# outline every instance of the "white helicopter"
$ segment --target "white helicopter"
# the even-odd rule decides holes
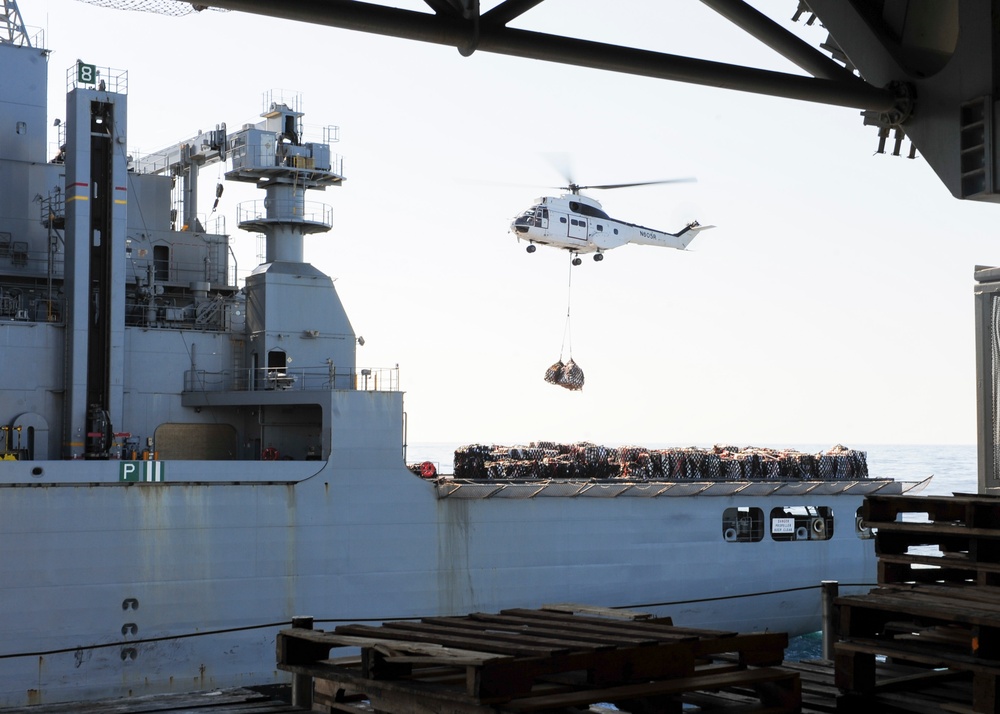
[[[573,266],[582,264],[578,254],[594,253],[594,261],[603,261],[605,251],[627,244],[650,245],[684,250],[700,232],[714,227],[701,225],[695,220],[676,233],[657,230],[611,218],[596,199],[580,194],[581,189],[609,189],[668,183],[691,182],[695,179],[685,178],[631,183],[582,186],[572,182],[560,188],[571,192],[557,197],[542,197],[512,221],[511,230],[519,240],[528,240],[527,253],[535,252],[538,244],[568,250],[572,255]]]

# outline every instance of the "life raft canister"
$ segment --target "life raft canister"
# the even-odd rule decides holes
[[[429,479],[436,477],[436,468],[432,462],[426,461],[421,463],[420,468],[420,475],[422,478]]]
[[[274,447],[266,447],[263,451],[261,456],[262,460],[278,460],[278,450]]]

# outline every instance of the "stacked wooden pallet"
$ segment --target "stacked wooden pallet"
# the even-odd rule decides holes
[[[292,628],[278,635],[278,668],[317,679],[315,703],[334,711],[371,710],[390,713],[445,711],[466,714],[494,712],[553,712],[605,702],[629,712],[681,712],[686,694],[734,688],[755,692],[760,712],[798,712],[801,706],[800,675],[778,669],[788,642],[785,633],[746,634],[674,627],[668,618],[631,615],[628,619],[600,616],[581,606],[548,606],[540,610],[518,609],[486,614],[389,622],[380,626],[342,625],[329,632]],[[360,657],[329,659],[332,648],[360,647]]]
[[[932,497],[872,495],[865,502],[866,526],[876,530],[876,547],[879,559],[879,586],[866,595],[837,598],[839,640],[835,645],[835,674],[837,686],[850,696],[875,694],[904,686],[911,689],[949,679],[969,680],[968,701],[974,712],[1000,712],[1000,590],[996,579],[1000,569],[1000,499],[983,496]],[[923,668],[903,681],[876,677],[876,657]]]

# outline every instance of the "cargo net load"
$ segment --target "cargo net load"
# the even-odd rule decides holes
[[[781,481],[824,480],[856,480],[869,478],[866,453],[839,445],[817,454],[804,453],[791,449],[722,446],[652,449],[638,446],[606,447],[589,443],[559,444],[552,442],[533,442],[527,446],[468,445],[457,449],[454,456],[454,478],[464,480],[595,480],[670,481],[690,480],[729,481],[770,480]]]
[[[544,376],[545,381],[565,388],[572,391],[578,391],[582,389],[584,384],[585,378],[582,370],[571,357],[568,362],[563,363],[561,359],[548,368]]]
[[[208,9],[216,11],[227,11],[222,9],[194,2],[184,2],[177,0],[79,0],[83,2],[101,7],[123,10],[139,11],[171,16],[182,16],[194,12],[198,12]]]

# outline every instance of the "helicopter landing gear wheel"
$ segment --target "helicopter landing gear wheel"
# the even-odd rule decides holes
[[[530,254],[536,252],[537,248],[538,247],[533,244],[531,244],[526,247],[526,252]]]
[[[596,254],[592,257],[595,262],[599,262],[603,260],[604,258],[603,254],[601,253],[594,253]]]
[[[575,256],[572,260],[572,265],[577,266],[579,266],[582,262],[581,258]]]

